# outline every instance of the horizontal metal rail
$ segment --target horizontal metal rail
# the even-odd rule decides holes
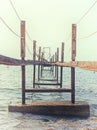
[[[72,89],[64,88],[58,88],[50,89],[38,88],[34,88],[32,89],[25,89],[25,92],[72,92]]]
[[[53,85],[57,86],[58,85],[62,85],[59,83],[33,83],[36,85]]]
[[[44,79],[40,78],[41,81],[57,81],[57,79]]]
[[[42,69],[44,71],[51,71],[53,70]]]

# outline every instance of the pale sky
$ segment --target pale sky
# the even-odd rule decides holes
[[[21,19],[26,21],[26,29],[30,36],[32,40],[36,40],[37,42],[37,49],[39,46],[44,47],[51,47],[51,50],[52,54],[55,53],[57,47],[61,48],[61,43],[64,42],[65,44],[65,59],[63,60],[71,60],[70,57],[71,37],[71,28],[72,24],[76,24],[80,19],[87,11],[93,4],[96,0],[11,0],[18,14]],[[77,53],[76,60],[97,61],[97,33],[94,35],[88,38],[80,39],[81,38],[89,35],[92,33],[97,31],[97,2],[95,5],[89,12],[80,22],[77,26]],[[17,58],[20,58],[20,38],[16,36],[0,21],[0,54]],[[20,35],[20,22],[11,5],[9,0],[0,0],[0,15],[8,25],[11,29],[19,35]],[[26,44],[29,48],[31,52],[32,50],[32,43],[30,39],[26,36]],[[31,54],[26,50],[26,59],[30,59],[31,58]],[[69,36],[69,41],[68,39]]]

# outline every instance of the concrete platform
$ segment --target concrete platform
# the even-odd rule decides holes
[[[89,117],[90,115],[90,110],[89,106],[87,102],[81,101],[75,102],[75,104],[73,104],[69,101],[54,101],[50,102],[52,101],[48,102],[48,101],[46,102],[33,102],[29,104],[22,105],[21,103],[13,103],[8,106],[9,112],[17,112],[28,113],[37,114],[41,115],[39,114],[48,115],[52,115],[67,116],[85,117]]]

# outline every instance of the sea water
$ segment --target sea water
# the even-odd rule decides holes
[[[76,101],[86,101],[89,103],[90,107],[90,117],[86,118],[82,118],[62,116],[49,116],[43,115],[27,114],[12,112],[8,112],[8,105],[12,102],[21,102],[21,67],[13,66],[5,66],[1,65],[0,68],[0,130],[97,130],[97,72],[89,71],[76,68],[75,86],[76,90]],[[59,101],[70,100],[70,94],[62,93],[32,93],[26,95],[26,101],[32,102],[35,101]],[[26,86],[28,87],[32,87],[33,85],[33,67],[31,66],[27,66],[26,69]],[[64,68],[63,73],[63,87],[69,88],[70,86],[70,68]],[[50,76],[49,72],[45,72],[44,77]],[[37,78],[37,74],[36,72],[36,76]]]

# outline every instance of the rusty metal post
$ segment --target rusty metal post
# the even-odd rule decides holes
[[[36,42],[37,41],[33,40],[33,60],[35,63],[36,59]],[[33,88],[35,88],[35,79],[36,75],[35,77],[36,66],[34,64],[33,69]]]
[[[55,79],[57,76],[57,67],[55,65]],[[57,53],[55,51],[55,63],[57,60]]]
[[[75,61],[76,53],[76,24],[72,24],[72,47],[71,60],[74,61]],[[71,67],[71,87],[72,91],[71,96],[71,102],[74,103],[75,103],[75,68]]]
[[[43,62],[44,57],[44,53],[42,51],[41,61]],[[43,70],[43,65],[41,65],[41,76],[42,78]]]
[[[53,60],[53,57],[51,57],[50,61],[52,64]],[[51,66],[51,73],[53,73],[53,66]]]
[[[52,58],[53,62],[55,62],[55,59],[54,54]],[[53,76],[54,74],[54,65],[53,67]]]
[[[64,62],[64,43],[62,42],[61,55],[61,62]],[[62,84],[63,76],[63,67],[59,68],[61,69],[60,72],[60,88],[62,88]]]
[[[25,59],[25,21],[21,21],[21,57],[22,63]],[[22,74],[22,104],[25,104],[25,65],[23,65],[21,66]]]
[[[59,61],[59,48],[57,48],[57,61]],[[58,81],[58,65],[57,67],[57,83]]]
[[[40,79],[40,65],[38,65],[38,82]],[[40,61],[41,51],[41,47],[39,47],[39,54],[38,61]]]

